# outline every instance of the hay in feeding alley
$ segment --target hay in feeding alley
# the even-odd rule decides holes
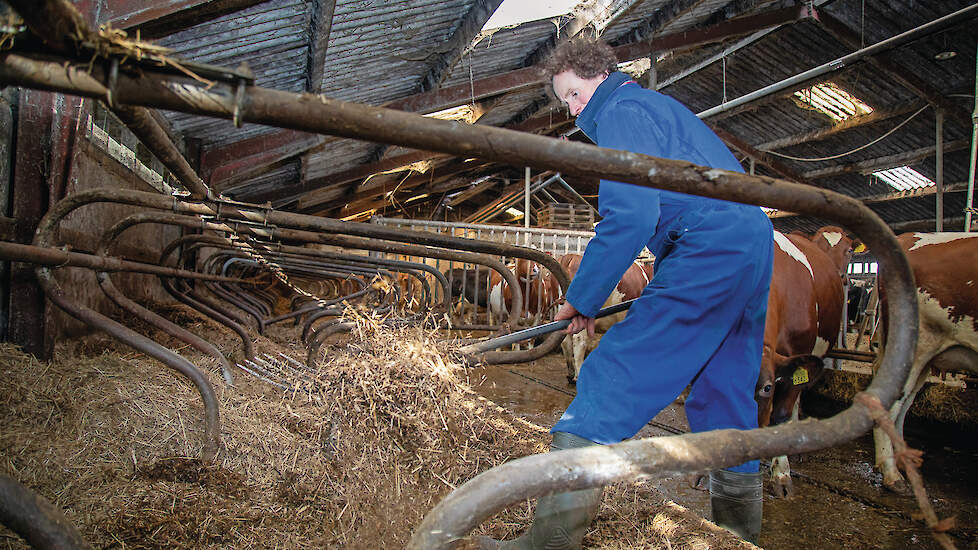
[[[37,362],[11,345],[0,345],[0,469],[58,505],[94,548],[401,548],[427,512],[455,486],[506,460],[547,450],[547,432],[519,419],[473,393],[467,370],[436,345],[435,334],[414,328],[392,329],[362,319],[347,344],[332,348],[317,372],[289,371],[284,365],[278,375],[296,389],[287,393],[239,372],[235,388],[225,386],[214,366],[188,348],[180,352],[209,372],[221,403],[223,448],[214,467],[198,464],[202,430],[200,397],[190,383],[144,356],[120,346],[100,354],[90,345],[61,346],[52,363]],[[696,517],[673,505],[642,483],[610,487],[584,546],[591,548],[735,548],[740,544],[723,531],[704,530]],[[529,522],[530,505],[515,505],[482,526],[479,532],[505,538],[518,535]],[[277,326],[274,341],[258,337],[260,353],[295,355],[295,331]],[[226,331],[206,322],[194,328],[211,341],[229,340]],[[0,527],[0,547],[25,548],[16,536]]]

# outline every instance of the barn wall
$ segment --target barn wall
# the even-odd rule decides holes
[[[157,192],[153,187],[107,153],[87,136],[86,127],[91,102],[86,101],[79,118],[80,122],[74,135],[72,156],[65,189],[68,194],[95,188],[110,188]],[[99,203],[85,206],[72,213],[61,225],[60,241],[78,250],[91,251],[96,247],[102,232],[124,217],[140,210],[131,206]],[[153,263],[157,262],[161,248],[181,234],[178,227],[144,224],[126,230],[117,240],[112,253],[130,259]],[[99,287],[92,271],[78,268],[65,268],[58,270],[57,279],[70,297],[83,304],[118,320],[119,309],[106,298]],[[113,283],[128,297],[138,302],[173,302],[172,298],[164,291],[155,276],[140,274],[120,274],[112,274]],[[56,309],[52,317],[55,339],[83,334],[90,331],[88,327]]]

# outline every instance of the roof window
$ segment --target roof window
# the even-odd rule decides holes
[[[873,108],[854,96],[843,90],[833,83],[827,82],[797,91],[793,95],[800,107],[817,110],[830,117],[836,122],[841,122],[851,117],[863,115],[873,112]]]
[[[483,27],[482,31],[507,27],[514,27],[527,22],[536,21],[562,15],[568,15],[581,0],[541,0],[529,2],[525,0],[504,0]]]
[[[934,182],[908,166],[899,167],[875,172],[872,175],[899,191],[925,188],[935,186]]]

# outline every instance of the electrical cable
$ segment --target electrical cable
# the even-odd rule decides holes
[[[815,162],[831,160],[847,156],[867,148],[875,144],[889,136],[908,123],[915,117],[931,105],[925,105],[905,120],[881,136],[868,143],[849,151],[835,155],[817,158],[807,158],[797,157],[772,151],[762,151],[765,153],[795,161],[804,162]]]

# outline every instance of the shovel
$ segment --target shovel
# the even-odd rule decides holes
[[[488,340],[465,346],[460,351],[465,354],[475,354],[500,348],[518,342],[530,339],[564,329],[570,324],[570,319],[566,319],[547,323]],[[627,310],[636,299],[632,299],[602,309],[595,315],[596,319]]]

